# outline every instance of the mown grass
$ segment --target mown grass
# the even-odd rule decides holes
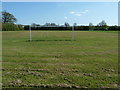
[[[6,31],[8,32],[3,32],[3,78],[2,76],[3,83],[3,87],[57,87],[78,88],[117,88],[118,82],[118,33],[114,33],[100,32],[84,31],[86,32],[80,31],[76,31],[75,34],[75,40],[71,42],[71,32],[66,32],[60,31],[62,32],[52,31],[53,32],[47,31],[48,32],[42,31],[33,31],[33,41],[29,43],[29,32],[27,31]]]

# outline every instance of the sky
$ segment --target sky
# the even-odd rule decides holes
[[[3,2],[119,2],[119,0],[0,0]]]
[[[96,25],[103,20],[105,20],[106,21],[108,25],[118,25],[118,3],[116,2],[2,2],[2,8],[3,12],[4,10],[14,15],[17,19],[17,24],[23,24],[25,25],[34,23],[42,25],[46,23],[55,23],[61,25],[62,25],[66,22],[67,22],[71,25],[73,25],[73,23],[77,23],[77,25],[89,25],[90,21],[91,22],[95,25]]]

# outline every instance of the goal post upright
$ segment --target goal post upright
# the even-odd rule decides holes
[[[31,25],[29,26],[30,36],[30,41],[32,41],[32,36]]]
[[[72,42],[74,39],[74,24],[72,27]]]

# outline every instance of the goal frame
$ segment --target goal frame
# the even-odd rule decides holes
[[[58,26],[33,26],[29,25],[29,32],[30,36],[29,34],[29,40],[32,41],[33,41],[32,36],[32,29],[30,28],[35,27],[60,27]],[[71,38],[72,36],[71,40],[74,41],[74,25],[72,26],[63,26],[66,27],[72,27],[72,31]]]

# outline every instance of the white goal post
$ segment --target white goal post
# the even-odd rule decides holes
[[[32,41],[32,29],[30,28],[35,27],[60,27],[58,26],[33,26],[29,25],[29,33],[30,31],[29,35],[30,33],[29,37],[30,35],[29,40]],[[66,27],[72,27],[72,38],[71,38],[73,42],[74,38],[74,25],[72,26],[63,26]]]

